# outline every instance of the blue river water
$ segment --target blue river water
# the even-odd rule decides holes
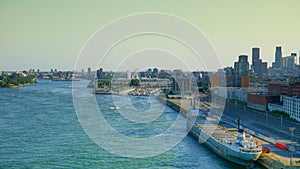
[[[4,88],[0,88],[0,168],[202,168],[222,169],[231,168],[244,168],[219,157],[212,152],[203,145],[197,143],[197,141],[189,135],[183,138],[181,142],[167,152],[152,157],[142,158],[134,158],[122,157],[111,153],[103,149],[92,141],[84,131],[79,122],[74,108],[72,94],[72,82],[54,82],[42,80],[39,83],[15,89]],[[97,95],[96,98],[100,109],[107,121],[117,130],[124,135],[132,137],[148,137],[158,134],[170,126],[179,114],[173,110],[167,107],[161,115],[154,122],[138,124],[126,119],[115,110],[111,109],[112,97],[107,95]],[[143,111],[149,109],[150,105],[148,97],[130,97],[131,104],[137,109]],[[155,100],[151,100],[153,104],[159,106],[159,102]],[[117,96],[122,101],[122,96]]]

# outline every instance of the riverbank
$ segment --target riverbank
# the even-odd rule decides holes
[[[8,86],[7,88],[20,88],[21,87],[30,85],[32,83],[24,83],[26,84],[13,85]]]
[[[161,95],[156,97],[158,101],[159,101],[163,104],[168,106],[179,113],[185,117],[187,117],[187,114],[189,109],[185,106],[185,107],[181,105],[181,103],[173,101],[170,99],[165,98],[165,97]]]
[[[123,88],[125,89],[121,89],[117,91],[108,90],[98,89],[94,89],[93,93],[95,94],[110,95],[123,95],[127,94],[135,89],[133,88]]]

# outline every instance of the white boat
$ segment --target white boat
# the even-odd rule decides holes
[[[117,106],[112,106],[108,108],[111,110],[116,110],[120,108]]]

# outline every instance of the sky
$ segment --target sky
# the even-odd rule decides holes
[[[106,70],[114,70],[118,68],[125,70],[132,70],[136,67],[142,69],[148,67],[158,67],[162,69],[177,69],[208,70],[215,70],[220,67],[232,66],[240,54],[247,54],[251,64],[251,47],[260,47],[262,60],[267,61],[269,67],[274,60],[275,46],[282,45],[283,56],[287,56],[292,52],[300,52],[300,24],[299,20],[300,12],[300,1],[296,0],[281,1],[277,0],[254,0],[250,1],[230,0],[225,1],[209,0],[192,0],[188,1],[170,0],[129,0],[85,1],[73,0],[51,1],[28,0],[24,1],[10,0],[0,0],[0,70],[27,70],[31,68],[49,71],[52,67],[60,70],[87,69],[89,63],[77,66],[77,59],[84,47],[100,28],[121,17],[137,13],[148,12],[166,13],[183,19],[197,27],[205,36],[214,48],[220,59],[211,57],[211,63],[218,59],[221,64],[203,64],[195,62],[189,57],[180,53],[180,48],[177,42],[170,42],[161,37],[132,38],[130,43],[126,42],[121,44],[100,63],[98,58],[89,62],[97,63]],[[146,47],[152,48],[155,44],[159,44],[160,50],[148,51],[140,52],[140,54],[133,54]],[[168,58],[166,63],[161,65],[160,58]],[[178,50],[178,56],[174,57],[171,52]],[[133,56],[127,60],[124,60],[128,55]],[[93,64],[92,69],[96,68],[98,64]],[[132,47],[141,45],[140,49]],[[96,48],[102,48],[101,43]],[[161,50],[161,48],[167,48],[168,50]],[[151,54],[152,59],[147,60]],[[128,51],[126,55],[122,52]],[[182,48],[181,52],[187,49]],[[185,29],[181,30],[184,34]]]

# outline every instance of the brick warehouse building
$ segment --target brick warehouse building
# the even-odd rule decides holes
[[[270,83],[268,86],[268,93],[271,94],[283,95],[292,96],[300,96],[300,82],[297,82],[293,83],[289,83],[291,84],[283,83]]]
[[[279,103],[280,101],[280,97],[281,96],[272,94],[264,93],[248,93],[247,98],[247,107],[248,107],[259,110],[266,111],[268,108],[268,103]]]

